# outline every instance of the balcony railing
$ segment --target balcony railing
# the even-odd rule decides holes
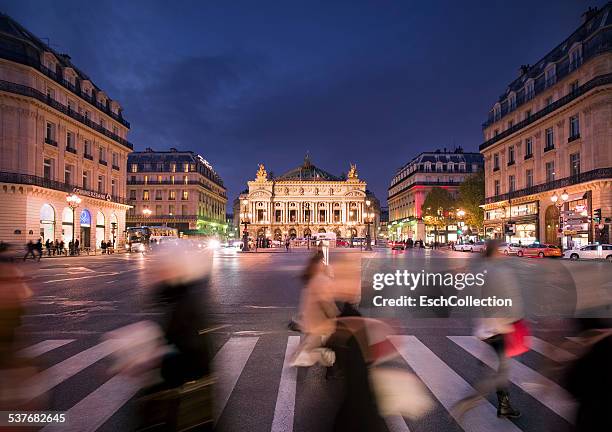
[[[93,156],[90,154],[84,154],[84,158],[88,159],[93,161]]]
[[[61,112],[104,135],[116,142],[132,150],[133,146],[131,143],[87,118],[41,92],[34,88],[2,80],[0,80],[0,91],[5,91],[11,93],[33,98]]]
[[[390,199],[404,192],[405,191],[415,187],[424,186],[438,187],[449,186],[459,187],[462,182],[454,182],[432,181],[424,181],[422,182],[416,182],[409,185],[405,187],[399,191],[392,194],[389,194],[388,199]]]
[[[112,169],[119,171],[120,169],[120,167],[118,165],[112,164]]]
[[[107,115],[128,128],[130,128],[130,123],[122,117],[121,113],[118,114],[112,111],[109,106],[106,106],[97,102],[92,96],[86,93],[76,86],[61,77],[55,72],[49,69],[36,60],[18,53],[2,49],[4,50],[0,50],[0,57],[5,59],[29,66],[37,70],[72,92],[73,93],[103,112]]]
[[[193,181],[187,184],[180,182],[172,182],[168,180],[164,180],[160,182],[155,180],[151,180],[146,182],[142,180],[127,180],[127,185],[144,185],[151,186],[162,185],[160,186],[166,185],[170,185],[178,187],[189,186],[193,186],[195,185],[203,187],[214,192],[220,196],[226,197],[226,192],[221,192],[215,191],[207,184],[203,182],[195,182]]]
[[[44,140],[45,143],[56,147],[58,146],[57,141],[53,140],[50,138],[46,137]]]
[[[530,154],[526,154],[524,157],[524,160],[527,160],[533,158],[533,153],[528,153]]]
[[[488,204],[501,201],[507,201],[507,200],[563,188],[577,184],[602,179],[612,179],[612,167],[601,168],[556,180],[544,183],[504,194],[500,194],[486,198],[484,203]]]
[[[37,186],[69,193],[73,193],[78,189],[76,193],[87,196],[91,196],[88,194],[98,194],[98,192],[75,185],[52,180],[37,176],[25,174],[5,172],[0,172],[0,182],[5,183],[12,183]],[[127,200],[123,197],[113,196],[107,193],[106,198],[111,200],[111,201],[123,204],[127,204]]]
[[[571,136],[568,138],[568,143],[576,140],[580,138],[581,137],[580,134],[576,134]]]
[[[555,149],[555,148],[554,144],[553,146],[548,146],[544,147],[543,151],[544,151],[545,154],[547,152]]]
[[[152,214],[151,216],[139,215],[138,214],[130,215],[128,212],[127,219],[129,221],[146,221],[150,220],[153,221],[159,220],[176,221],[189,221],[196,220],[200,217],[197,215],[177,215],[171,214],[173,215],[167,214],[158,215]]]
[[[76,155],[77,153],[77,152],[76,148],[70,147],[66,147],[66,151],[72,153]]]
[[[106,166],[108,165],[107,162],[108,161],[102,160],[97,161],[99,162],[99,164]]]
[[[612,51],[612,30],[608,28],[598,32],[584,41],[581,56],[577,62],[573,63],[571,58],[566,58],[556,62],[554,77],[557,83],[561,81],[568,75],[574,71],[583,64],[583,62],[602,54]],[[518,108],[523,104],[542,92],[547,90],[550,86],[555,84],[550,82],[546,83],[546,78],[544,74],[534,77],[532,89],[522,88],[516,94],[516,108]],[[482,125],[483,129],[488,127],[508,114],[514,111],[510,108],[509,99],[501,101],[497,111],[495,113],[491,112],[488,119]]]
[[[529,117],[519,122],[512,127],[502,132],[490,139],[486,141],[479,146],[479,150],[483,150],[502,140],[520,130],[562,107],[562,106],[566,105],[594,88],[612,84],[612,74],[606,74],[594,78],[581,86],[575,91],[561,98],[547,106],[541,110],[533,114]],[[488,124],[485,122],[485,127],[489,126],[492,122]]]

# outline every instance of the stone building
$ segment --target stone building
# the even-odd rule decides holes
[[[612,3],[608,3],[602,10],[590,9],[584,15],[583,23],[566,39],[532,66],[526,65],[521,67],[517,78],[508,85],[506,90],[490,111],[488,120],[483,125],[485,141],[479,148],[484,156],[486,184],[485,224],[487,236],[525,243],[537,241],[555,244],[562,242],[565,248],[596,241],[609,242],[609,219],[612,215]],[[603,219],[594,223],[591,218],[598,210],[602,212]]]
[[[142,152],[132,152],[128,157],[128,175],[127,182],[129,203],[133,206],[128,213],[127,226],[138,226],[142,225],[175,227],[185,234],[198,234],[202,235],[223,234],[226,228],[226,206],[227,202],[226,191],[222,180],[209,162],[201,156],[191,151],[182,151],[172,148],[168,151],[156,151],[149,148]]]
[[[265,237],[277,240],[288,238],[305,238],[317,232],[335,232],[338,238],[365,237],[366,229],[367,213],[373,213],[370,226],[373,243],[379,220],[379,201],[366,189],[367,183],[358,177],[356,166],[352,165],[346,178],[333,175],[315,166],[307,155],[303,164],[278,177],[270,178],[261,163],[255,179],[248,182],[248,189],[243,192],[234,203],[234,225],[240,226],[242,213],[250,215],[248,229],[250,237]],[[241,226],[240,233],[244,232]]]
[[[436,231],[440,242],[457,241],[457,226],[449,226],[444,230],[435,230],[431,227],[426,226],[422,212],[422,206],[429,191],[436,186],[448,190],[452,195],[457,196],[460,184],[468,176],[476,173],[483,168],[482,156],[478,153],[468,153],[457,147],[455,151],[439,150],[421,153],[398,170],[392,180],[388,192],[389,220],[388,224],[389,238],[393,240],[421,240],[433,243]]]
[[[92,82],[90,78],[73,64],[68,55],[58,53],[8,16],[0,13],[0,200],[0,240],[17,244],[32,240],[63,240],[66,244],[73,239],[79,239],[82,248],[98,248],[102,240],[122,243],[126,211],[129,207],[125,197],[126,159],[133,146],[126,140],[130,125],[123,117],[120,105]],[[75,208],[70,207],[66,197],[75,194]]]

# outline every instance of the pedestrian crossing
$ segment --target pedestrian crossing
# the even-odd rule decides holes
[[[300,336],[289,332],[279,343],[277,335],[213,335],[222,339],[213,360],[216,377],[216,401],[214,419],[216,423],[223,417],[258,416],[269,418],[258,430],[276,432],[299,432],[302,418],[315,413],[298,411],[304,380],[314,379],[312,371],[291,367],[291,359],[300,342]],[[62,400],[64,392],[80,391],[81,385],[74,386],[75,380],[94,381],[97,386],[84,386],[84,392],[73,406],[60,408],[68,412],[69,424],[44,426],[44,432],[66,431],[95,432],[111,430],[106,423],[119,413],[128,409],[130,401],[143,385],[142,378],[123,375],[108,376],[100,373],[99,362],[110,362],[109,357],[121,348],[121,343],[112,339],[101,341],[74,354],[75,339],[51,339],[40,341],[19,351],[20,356],[38,359],[42,364],[50,358],[57,362],[44,368],[25,383],[33,399],[51,392],[55,394],[54,400]],[[471,378],[465,369],[484,368],[496,369],[497,363],[495,352],[483,342],[471,336],[437,336],[435,343],[464,356],[461,362],[454,361],[452,356],[439,355],[440,349],[435,349],[429,336],[395,335],[388,338],[398,353],[398,360],[404,368],[412,372],[423,382],[435,404],[435,410],[427,415],[434,416],[446,411],[448,430],[474,432],[496,431],[503,432],[516,432],[531,429],[523,427],[528,423],[498,419],[496,415],[496,408],[490,400],[485,399],[463,415],[456,414],[455,404],[463,398],[476,392],[478,381]],[[538,371],[533,362],[538,356],[560,364],[578,357],[568,346],[560,347],[549,341],[533,336],[531,340],[532,356],[529,363],[520,358],[510,360],[510,379],[513,393],[521,392],[535,401],[540,416],[551,416],[571,427],[576,406],[570,395],[556,382]],[[282,347],[267,353],[271,363],[278,364],[275,373],[261,378],[264,385],[260,392],[273,392],[270,412],[237,412],[232,409],[232,401],[237,397],[258,398],[259,394],[250,394],[242,388],[253,389],[245,381],[253,379],[256,374],[244,374],[246,369],[258,370],[258,366],[254,361],[256,348],[267,349],[271,346]],[[390,416],[385,419],[389,432],[415,432],[441,429],[427,429],[428,422]],[[320,391],[325,392],[328,381],[321,381]],[[72,355],[63,356],[64,351]]]

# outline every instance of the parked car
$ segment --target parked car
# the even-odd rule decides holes
[[[499,244],[498,248],[498,252],[503,254],[505,255],[509,255],[518,254],[518,251],[522,249],[523,247],[524,246],[518,243],[506,243],[504,242]]]
[[[574,250],[569,250],[564,253],[564,257],[572,260],[585,259],[605,259],[612,262],[612,245],[608,244],[589,244]]]
[[[561,257],[562,253],[561,249],[557,246],[548,244],[535,243],[522,248],[517,252],[517,256],[521,257],[525,256],[536,257],[534,256],[543,257]]]
[[[458,251],[471,252],[483,252],[486,250],[486,246],[485,242],[479,241],[472,243],[455,244],[454,246],[454,250]]]
[[[389,240],[388,245],[391,249],[392,250],[405,250],[406,248],[405,242],[401,241],[390,241]]]

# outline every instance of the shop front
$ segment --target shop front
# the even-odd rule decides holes
[[[539,208],[538,201],[527,202],[515,204],[511,202],[504,206],[485,211],[485,239],[497,239],[511,243],[530,244],[538,241],[539,224],[538,220]]]

